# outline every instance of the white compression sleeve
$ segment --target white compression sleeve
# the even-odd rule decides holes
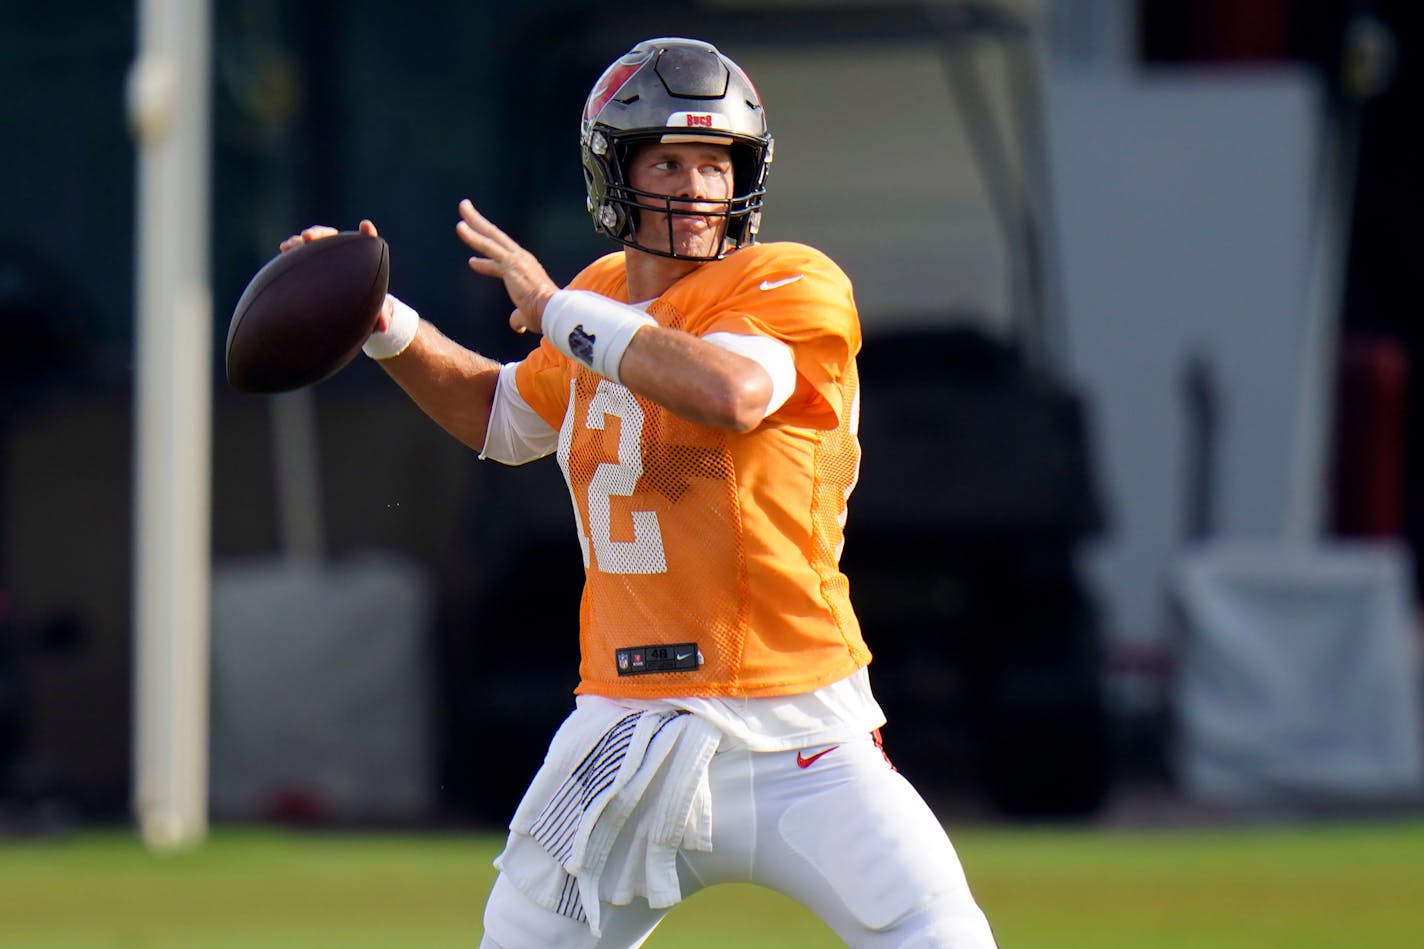
[[[519,465],[548,455],[556,450],[559,432],[542,419],[519,393],[516,381],[517,363],[508,363],[501,368],[492,404],[485,442],[479,457],[511,465]]]
[[[703,340],[726,350],[748,358],[761,365],[771,378],[773,386],[769,401],[763,413],[763,419],[781,408],[794,392],[797,378],[793,352],[790,346],[775,338],[751,334],[739,334],[722,331],[702,336]]]

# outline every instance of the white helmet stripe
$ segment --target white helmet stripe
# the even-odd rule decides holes
[[[703,112],[679,111],[669,115],[665,123],[666,127],[681,128],[697,128],[731,130],[731,124],[728,118],[723,114],[715,112]]]

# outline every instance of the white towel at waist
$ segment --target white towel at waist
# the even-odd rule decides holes
[[[588,923],[594,936],[600,936],[599,899],[621,906],[640,896],[656,909],[673,905],[682,898],[675,865],[678,850],[711,850],[711,814],[707,767],[720,741],[720,731],[697,716],[676,710],[657,711],[630,709],[612,701],[585,696],[556,734],[544,762],[511,820],[509,842],[495,865],[524,893],[545,908]]]

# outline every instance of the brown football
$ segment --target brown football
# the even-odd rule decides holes
[[[373,329],[387,290],[390,256],[385,240],[354,232],[347,232],[305,243],[274,257],[251,279],[234,310],[226,340],[226,375],[232,387],[247,393],[276,393],[315,384],[337,372],[353,359]]]

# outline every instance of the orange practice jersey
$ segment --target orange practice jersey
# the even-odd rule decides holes
[[[587,575],[581,607],[581,692],[617,697],[768,696],[806,692],[842,678],[870,661],[838,564],[847,502],[859,468],[857,371],[860,330],[849,279],[819,251],[799,244],[774,243],[748,247],[692,271],[647,308],[659,324],[700,336],[715,332],[768,335],[791,346],[797,373],[796,390],[786,403],[751,432],[741,433],[694,424],[565,357],[545,341],[517,367],[517,389],[535,411],[560,432],[557,453],[571,492]],[[568,285],[628,303],[623,252],[597,260]]]

